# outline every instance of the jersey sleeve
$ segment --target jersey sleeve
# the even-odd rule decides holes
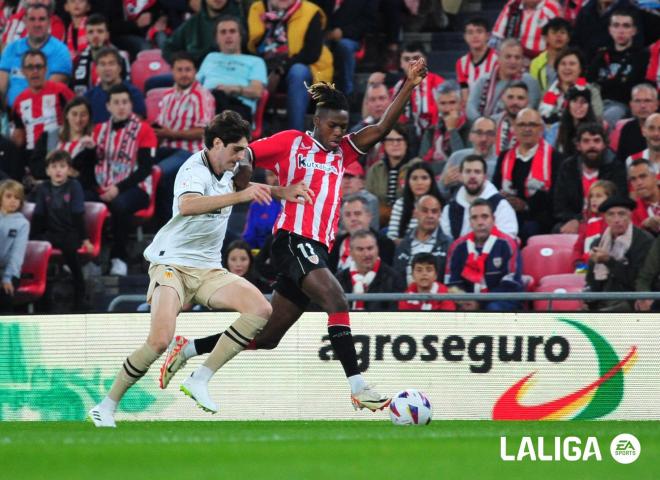
[[[355,144],[354,141],[355,133],[353,133],[344,136],[340,145],[343,152],[344,159],[343,161],[344,167],[346,167],[353,163],[358,161],[360,157],[367,154],[366,152],[362,152]]]
[[[191,163],[182,167],[177,174],[174,187],[174,197],[177,198],[182,195],[188,193],[197,193],[203,196],[206,190],[206,186],[210,181],[210,173],[206,167],[202,165]]]
[[[276,164],[281,160],[285,159],[287,160],[295,139],[303,134],[295,130],[286,130],[265,138],[254,141],[248,146],[248,150],[253,162],[253,166],[275,171],[274,170]]]

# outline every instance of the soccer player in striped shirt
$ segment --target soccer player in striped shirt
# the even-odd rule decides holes
[[[272,301],[273,312],[267,325],[248,348],[274,349],[289,328],[301,317],[311,300],[328,313],[328,332],[335,355],[340,360],[351,389],[351,399],[355,408],[367,408],[373,411],[386,407],[390,400],[387,396],[381,395],[365,382],[359,370],[350,325],[348,302],[341,286],[328,267],[328,252],[334,244],[341,206],[341,182],[345,169],[358,160],[359,156],[385,137],[399,118],[414,89],[424,78],[427,72],[425,60],[419,59],[411,63],[405,82],[379,122],[347,136],[349,116],[347,98],[333,86],[323,83],[314,84],[308,89],[316,103],[313,133],[288,130],[250,144],[248,151],[254,165],[274,171],[284,187],[295,182],[304,182],[313,194],[313,203],[303,205],[286,200],[274,227],[275,235],[272,247],[272,261],[278,276]],[[180,336],[176,338],[161,369],[161,387],[165,388],[176,371],[182,367],[190,357],[209,352],[221,337],[216,335],[192,341]]]

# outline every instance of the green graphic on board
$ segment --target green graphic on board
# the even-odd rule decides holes
[[[40,356],[42,344],[39,340],[39,331],[37,325],[13,323],[0,323],[0,420],[30,419],[47,421],[74,420],[84,420],[89,409],[103,398],[113,382],[113,376],[102,376],[100,368],[89,369],[58,367],[52,368],[41,363]],[[135,384],[127,393],[120,405],[120,410],[129,413],[141,412],[154,407],[157,398],[139,384]]]

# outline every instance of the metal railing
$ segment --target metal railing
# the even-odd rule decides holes
[[[384,301],[397,302],[402,300],[437,301],[447,300],[458,301],[495,301],[500,300],[517,301],[549,300],[547,311],[551,311],[552,301],[569,300],[583,300],[587,301],[610,300],[624,300],[629,301],[645,299],[660,300],[660,292],[575,292],[569,293],[537,292],[504,293],[491,292],[487,293],[454,293],[440,294],[418,293],[378,293],[350,294],[346,295],[348,301]],[[129,302],[133,303],[140,302],[146,302],[146,295],[121,295],[116,297],[110,302],[107,311],[114,312],[120,304]],[[270,301],[271,293],[264,296]]]

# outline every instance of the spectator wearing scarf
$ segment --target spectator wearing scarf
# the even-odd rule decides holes
[[[351,235],[350,245],[351,249],[351,256],[354,261],[350,267],[339,271],[336,276],[345,293],[384,293],[403,292],[406,286],[403,276],[380,259],[376,237],[371,230],[359,230]],[[378,311],[392,311],[396,309],[396,302],[387,302],[375,301],[365,302],[360,300],[351,302],[351,308],[355,310]]]
[[[525,108],[518,113],[514,127],[517,142],[516,146],[500,155],[493,179],[493,183],[509,201],[517,214],[519,229],[519,237],[525,241],[529,236],[541,233],[548,233],[553,225],[552,215],[548,215],[553,209],[553,196],[555,181],[562,158],[543,139],[543,123],[539,113],[533,109]]]
[[[637,276],[653,243],[653,237],[649,234],[633,225],[632,220],[632,211],[636,208],[636,203],[628,197],[611,197],[599,207],[599,211],[604,214],[607,228],[603,234],[597,247],[592,250],[589,261],[589,267],[586,278],[587,285],[592,292],[619,292],[634,291]],[[610,300],[606,301],[589,302],[589,309],[593,311],[632,311],[633,306],[632,301]]]
[[[437,123],[433,129],[426,131],[420,146],[420,154],[426,162],[446,162],[453,152],[466,148],[470,127],[462,107],[460,87],[453,82],[445,82],[438,90],[436,100],[438,111]]]
[[[97,185],[97,193],[87,200],[106,202],[111,212],[114,238],[111,254],[113,261],[113,269],[118,260],[124,264],[123,270],[125,275],[127,253],[126,249],[133,213],[147,207],[152,193],[151,170],[157,145],[157,138],[152,128],[133,113],[130,92],[123,84],[110,87],[108,105],[112,117],[108,121],[95,125],[93,137],[97,147],[97,163],[94,171]]]
[[[559,121],[562,113],[568,104],[567,94],[570,89],[574,88],[581,92],[587,90],[589,93],[589,98],[596,117],[601,118],[603,111],[603,103],[601,98],[599,89],[592,85],[587,83],[586,79],[581,75],[584,73],[582,54],[576,49],[569,48],[560,53],[555,61],[555,67],[558,77],[549,87],[543,96],[539,107],[539,111],[543,119],[546,124],[552,124]]]
[[[469,212],[472,232],[456,240],[449,249],[445,284],[449,287],[457,287],[467,292],[483,293],[488,292],[519,292],[523,290],[521,275],[521,265],[520,254],[517,243],[513,238],[501,232],[495,227],[492,208],[486,199],[477,199],[472,204]],[[492,301],[482,303],[482,308],[491,311],[515,310],[520,308],[520,303],[513,301]]]

